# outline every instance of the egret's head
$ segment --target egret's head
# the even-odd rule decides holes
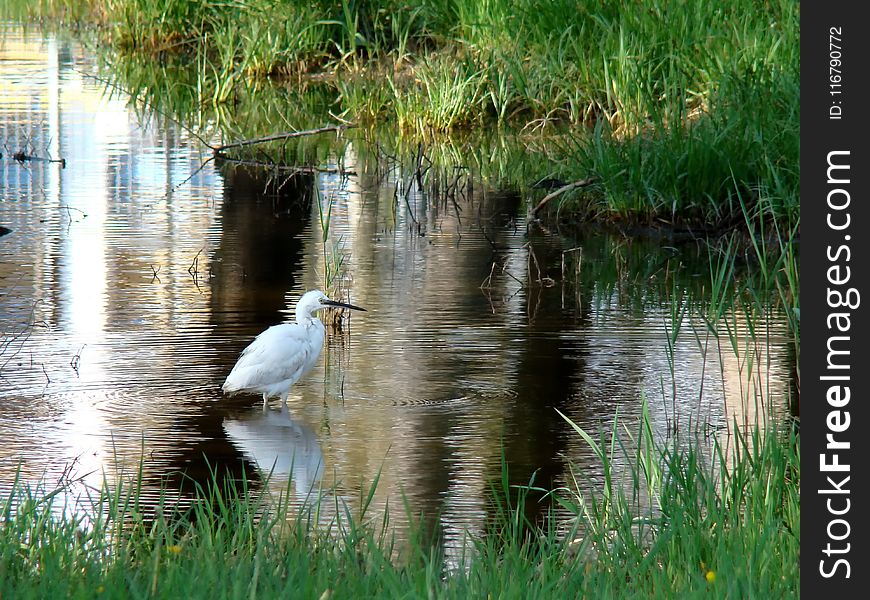
[[[297,321],[301,321],[305,319],[310,318],[319,310],[326,308],[335,307],[346,308],[356,310],[365,311],[365,309],[349,304],[335,301],[330,299],[320,290],[313,290],[307,292],[301,297],[296,306],[296,317]]]

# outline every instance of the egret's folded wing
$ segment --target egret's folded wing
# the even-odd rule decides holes
[[[267,392],[269,388],[278,385],[288,385],[299,378],[313,350],[305,335],[304,328],[296,324],[284,324],[271,327],[263,332],[245,349],[223,385],[223,390],[227,392],[250,391]]]

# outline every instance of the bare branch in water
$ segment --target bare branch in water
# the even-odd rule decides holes
[[[309,130],[281,133],[263,137],[250,139],[214,147],[213,151],[215,155],[222,155],[225,150],[274,141],[317,134],[332,131],[339,132],[349,128],[355,127],[355,125],[330,125],[323,127]]]
[[[553,199],[565,193],[578,188],[586,187],[599,180],[597,177],[590,177],[588,178],[576,181],[563,186],[548,194],[532,209],[532,215],[537,217],[537,213],[548,203]]]
[[[60,163],[62,170],[66,165],[66,160],[63,158],[57,159],[53,159],[29,155],[22,151],[13,153],[12,158],[19,163],[28,162],[37,162]],[[0,158],[2,158],[2,154],[0,154]]]

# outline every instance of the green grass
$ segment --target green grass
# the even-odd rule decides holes
[[[639,430],[625,433],[615,424],[611,441],[597,442],[579,429],[600,457],[606,477],[604,490],[592,497],[573,489],[555,491],[559,501],[577,515],[576,526],[564,535],[553,524],[538,526],[523,518],[526,492],[508,487],[507,470],[494,491],[489,532],[471,543],[462,564],[446,571],[442,553],[417,532],[401,546],[378,523],[357,519],[337,506],[330,526],[316,527],[317,516],[266,503],[265,494],[242,483],[232,486],[215,483],[199,490],[188,508],[176,509],[165,495],[156,505],[143,502],[137,484],[111,485],[92,491],[84,513],[58,510],[62,489],[16,485],[0,507],[0,596],[11,598],[149,598],[392,597],[415,598],[523,597],[669,598],[678,597],[796,597],[799,589],[799,439],[791,432],[774,429],[740,438],[732,458],[715,442],[710,460],[709,443],[699,440],[680,449],[654,442],[648,420],[642,420]],[[627,487],[612,476],[613,452],[624,452],[634,460]],[[645,508],[637,499],[642,495],[655,500]]]
[[[781,78],[799,81],[798,3],[786,1],[769,2],[762,7],[748,0],[721,5],[700,1],[661,0],[640,5],[622,0],[582,3],[570,1],[495,0],[483,3],[460,0],[429,0],[411,8],[404,3],[313,2],[302,5],[284,0],[253,0],[243,3],[119,0],[106,3],[83,0],[24,2],[13,0],[6,11],[19,15],[73,15],[99,23],[109,32],[108,42],[122,54],[186,56],[191,62],[204,61],[229,90],[222,102],[232,101],[231,90],[244,79],[268,76],[293,77],[328,71],[338,80],[368,78],[368,92],[342,95],[343,108],[350,117],[379,115],[383,109],[398,117],[403,107],[421,96],[436,102],[444,96],[477,119],[526,122],[545,120],[585,124],[601,122],[625,136],[654,128],[678,126],[700,114],[719,112],[732,96],[721,91],[735,82],[751,91]],[[424,126],[444,127],[440,108],[419,116]],[[742,110],[757,112],[776,99],[769,96]],[[385,83],[391,97],[386,108],[380,98]]]
[[[591,136],[573,136],[569,142],[573,147],[563,151],[572,158],[562,169],[563,177],[575,179],[591,176],[599,178],[596,184],[570,200],[566,207],[575,211],[580,207],[611,219],[683,225],[705,228],[728,228],[742,225],[743,206],[751,206],[753,211],[764,211],[766,217],[780,220],[788,227],[799,222],[799,93],[797,79],[778,76],[770,81],[725,82],[715,94],[718,110],[702,114],[678,126],[662,127],[621,139],[606,124],[596,127]]]
[[[673,439],[666,446],[655,441],[646,417],[635,431],[618,432],[616,423],[611,437],[597,441],[572,423],[601,459],[604,471],[604,490],[596,497],[577,496],[561,501],[583,515],[589,538],[580,538],[594,549],[595,563],[595,597],[668,597],[709,594],[715,597],[797,597],[799,587],[800,506],[799,501],[800,465],[798,436],[792,432],[774,428],[749,434],[738,434],[732,450],[726,450],[718,440],[712,444],[712,455],[703,456],[710,445],[699,442],[682,446]],[[622,452],[633,460],[627,491],[614,481],[613,456]]]
[[[400,2],[360,3],[350,0],[303,3],[273,0],[222,3],[150,0],[41,0],[35,3],[11,0],[3,11],[5,15],[93,23],[111,71],[126,89],[170,98],[169,114],[202,121],[202,111],[213,113],[218,122],[234,124],[239,115],[261,112],[275,89],[293,91],[277,111],[290,123],[280,130],[320,125],[336,116],[367,126],[390,122],[405,135],[427,137],[493,128],[562,133],[562,161],[547,170],[569,181],[595,176],[596,184],[551,203],[556,208],[601,219],[724,229],[741,224],[741,203],[762,207],[791,230],[799,220],[799,4],[791,1],[711,3],[698,0],[661,0],[639,4],[622,0],[595,2],[512,0],[428,0],[412,7]],[[274,132],[280,125],[272,117],[270,129],[251,130],[251,137]],[[313,90],[315,102],[302,98]]]

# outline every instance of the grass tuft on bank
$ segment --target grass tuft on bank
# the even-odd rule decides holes
[[[627,136],[654,127],[684,123],[697,115],[719,111],[721,102],[736,99],[721,90],[736,83],[753,90],[783,78],[797,82],[799,75],[799,5],[786,0],[767,2],[763,9],[749,0],[724,5],[700,1],[661,0],[640,5],[622,0],[582,3],[570,1],[497,0],[483,3],[464,0],[427,0],[412,7],[402,2],[369,3],[322,1],[301,4],[284,0],[253,0],[243,3],[227,3],[142,0],[40,0],[34,3],[11,0],[7,13],[42,18],[52,15],[94,23],[107,33],[106,41],[120,53],[161,58],[173,55],[204,63],[224,81],[330,75],[337,83],[343,109],[351,118],[384,116],[398,120],[403,111],[420,103],[416,114],[427,127],[448,129],[472,122],[517,122],[536,125],[562,121],[578,124],[606,122],[611,130]],[[742,108],[753,113],[778,99],[774,94]]]
[[[549,166],[550,174],[568,182],[594,177],[595,185],[561,196],[551,207],[604,220],[725,229],[741,224],[741,203],[781,221],[786,230],[799,223],[799,4],[792,1],[710,3],[700,0],[662,0],[640,3],[618,0],[595,2],[512,0],[427,0],[412,6],[399,2],[253,0],[227,3],[150,0],[37,0],[8,0],[5,15],[91,24],[96,28],[112,72],[134,74],[133,81],[119,83],[130,91],[162,89],[171,78],[171,95],[183,97],[183,107],[168,107],[170,115],[212,110],[224,124],[250,112],[263,112],[263,99],[275,98],[271,88],[291,91],[277,96],[293,106],[310,90],[321,104],[318,121],[344,119],[368,127],[389,122],[406,135],[427,139],[496,127],[507,132],[561,134],[553,143],[565,146],[564,161]],[[253,137],[298,124],[273,121],[270,130],[251,131]]]
[[[583,432],[604,465],[604,487],[592,495],[575,488],[555,491],[560,503],[575,514],[574,527],[529,523],[524,516],[525,490],[509,487],[506,469],[494,489],[489,532],[471,542],[459,563],[448,564],[442,551],[417,532],[397,555],[395,540],[375,522],[359,520],[340,508],[330,523],[318,525],[319,516],[272,501],[256,485],[225,485],[216,481],[198,491],[194,500],[177,509],[165,495],[154,504],[136,483],[106,484],[73,510],[62,507],[65,490],[44,483],[34,488],[17,482],[0,507],[0,596],[14,598],[117,598],[394,597],[419,598],[518,597],[528,598],[583,597],[657,598],[690,597],[796,597],[799,589],[799,440],[792,431],[773,428],[739,436],[730,448],[700,440],[687,445],[662,445],[654,440],[647,419],[634,431],[615,425],[611,437],[596,441]],[[620,452],[632,458],[630,471],[619,479],[613,456]]]

